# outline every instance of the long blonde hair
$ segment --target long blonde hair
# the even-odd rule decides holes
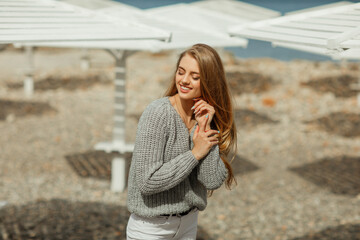
[[[177,90],[175,80],[175,76],[181,60],[187,54],[193,57],[198,63],[200,71],[200,85],[201,95],[203,99],[215,108],[215,113],[210,127],[220,131],[219,148],[221,158],[225,165],[228,171],[228,176],[225,184],[228,189],[230,189],[232,184],[236,182],[231,165],[230,164],[236,153],[236,142],[237,136],[236,127],[234,121],[233,107],[230,93],[226,79],[223,65],[221,59],[216,51],[210,46],[203,44],[195,44],[190,48],[181,53],[178,60],[172,83],[165,93],[165,96],[172,96],[176,94]],[[233,154],[232,160],[228,160],[229,153]]]

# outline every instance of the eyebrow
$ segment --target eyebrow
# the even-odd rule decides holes
[[[191,71],[193,72],[189,72],[192,74],[196,74],[201,75],[197,72]],[[180,68],[185,71],[186,71],[184,68],[179,65],[178,68]]]

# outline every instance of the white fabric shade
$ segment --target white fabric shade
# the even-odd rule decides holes
[[[0,44],[22,42],[47,41],[75,41],[84,40],[88,41],[101,40],[134,40],[145,39],[168,40],[171,33],[145,25],[133,23],[124,19],[117,21],[110,19],[105,15],[99,13],[61,2],[50,0],[0,0]]]
[[[227,28],[233,25],[242,24],[249,21],[248,19],[244,21],[243,19],[218,11],[210,10],[187,4],[176,4],[172,5],[155,8],[148,9],[145,11],[153,16],[160,16],[168,21],[176,22],[181,25],[185,27],[191,28],[197,31],[205,31],[217,34],[222,34],[227,35]]]
[[[286,48],[302,51],[321,55],[328,56],[329,56],[335,60],[343,59],[352,60],[360,60],[360,47],[359,49],[353,48],[355,49],[350,49],[343,51],[332,50],[330,49],[318,47],[295,44],[279,42],[273,42],[273,46],[285,47]]]
[[[128,50],[141,50],[156,51],[173,49],[186,48],[196,43],[202,42],[210,45],[214,47],[223,47],[236,46],[247,47],[247,40],[239,38],[232,38],[225,32],[220,33],[202,28],[197,28],[192,26],[188,26],[175,19],[168,19],[164,16],[160,16],[137,9],[127,7],[123,5],[120,5],[98,10],[99,13],[107,16],[115,21],[118,21],[122,19],[127,19],[135,24],[147,24],[171,33],[171,42],[164,42],[152,40],[142,41],[99,41],[76,41],[66,42],[62,41],[52,42],[43,42],[33,43],[30,45],[37,46],[70,47],[83,48],[115,49]],[[215,19],[220,22],[222,21],[227,22],[228,17],[219,16]]]
[[[219,12],[236,17],[243,20],[245,22],[251,22],[266,19],[277,17],[281,15],[281,13],[273,10],[244,2],[235,0],[205,0],[201,1],[197,1],[190,4],[191,5],[199,7],[203,9],[208,9],[214,11]]]
[[[318,6],[302,9],[289,12],[286,12],[285,16],[286,15],[291,15],[300,13],[304,13],[306,12],[319,10],[324,9],[336,7],[343,6],[351,4],[353,4],[353,2],[345,1],[340,1],[332,3],[328,4],[325,4]]]
[[[360,3],[347,5],[296,14],[291,15],[240,26],[230,27],[229,32],[231,35],[266,41],[288,43],[316,47],[332,49],[337,49],[360,48]]]

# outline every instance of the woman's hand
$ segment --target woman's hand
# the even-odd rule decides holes
[[[207,103],[207,102],[200,98],[196,98],[195,100],[194,98],[195,103],[192,109],[194,110],[195,118],[199,125],[204,122],[207,121],[206,130],[208,130],[210,129],[210,125],[212,121],[215,111],[214,107]],[[207,117],[209,119],[206,119],[206,115]]]
[[[207,122],[209,121],[209,117],[205,117],[205,121],[199,122],[195,130],[193,138],[194,146],[192,150],[192,152],[194,156],[197,160],[200,160],[206,156],[210,150],[214,145],[218,144],[218,133],[220,133],[216,130],[206,130]]]

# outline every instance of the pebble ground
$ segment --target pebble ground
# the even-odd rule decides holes
[[[360,201],[358,175],[349,175],[349,183],[354,179],[352,194],[333,193],[331,186],[317,184],[290,170],[327,159],[332,162],[339,158],[351,158],[359,167],[360,155],[360,136],[345,137],[322,129],[318,126],[307,122],[337,112],[360,114],[355,96],[340,99],[330,92],[318,92],[302,83],[326,76],[337,76],[343,74],[360,76],[359,67],[352,63],[313,62],[300,60],[289,62],[282,62],[271,59],[235,59],[224,51],[223,56],[227,72],[252,72],[272,79],[272,84],[260,91],[234,94],[236,111],[253,112],[245,120],[256,114],[266,117],[269,121],[262,121],[252,124],[237,118],[238,140],[238,154],[233,165],[238,184],[230,191],[224,188],[217,190],[209,200],[207,209],[200,214],[198,239],[210,240],[247,239],[253,240],[360,239]],[[10,109],[0,122],[0,239],[124,239],[124,231],[128,214],[126,210],[126,190],[123,194],[110,192],[110,180],[79,176],[66,159],[68,155],[82,154],[93,150],[95,143],[112,140],[114,90],[111,80],[113,76],[113,59],[103,51],[90,51],[92,69],[82,72],[79,67],[81,51],[40,48],[35,55],[35,80],[39,81],[50,76],[84,79],[101,76],[93,85],[75,85],[71,87],[37,91],[31,98],[25,97],[21,88],[11,88],[11,84],[21,84],[27,60],[20,50],[6,49],[0,53],[0,100],[44,103],[49,107],[28,107],[27,115],[20,115]],[[137,119],[148,103],[162,95],[172,74],[177,56],[177,52],[168,52],[160,54],[136,53],[127,60],[127,139],[130,143],[135,137]],[[72,230],[60,231],[70,221],[78,227]],[[36,218],[38,225],[30,224],[24,214]],[[42,108],[40,112],[32,111],[33,108]],[[346,188],[347,181],[339,187]],[[63,209],[64,213],[55,210]]]

